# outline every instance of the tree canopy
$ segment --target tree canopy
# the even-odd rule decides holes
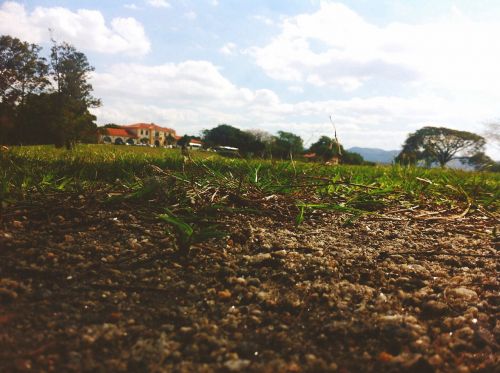
[[[76,141],[92,142],[96,140],[95,116],[90,113],[89,109],[100,105],[100,101],[92,96],[92,87],[88,81],[93,68],[89,63],[85,55],[66,43],[54,43],[51,49],[49,62],[40,55],[42,48],[34,44],[30,44],[4,34],[0,39],[0,143],[13,144],[53,144],[71,148]]]
[[[457,130],[441,127],[424,127],[409,135],[405,142],[401,153],[397,156],[396,161],[403,164],[415,164],[420,161],[429,166],[436,163],[443,167],[449,162],[454,159],[458,159],[465,161],[484,149],[485,139],[478,135],[470,132]]]
[[[327,136],[321,136],[318,141],[314,143],[310,146],[309,151],[310,152],[314,153],[324,161],[329,161],[332,157],[337,156],[341,159],[342,163],[349,164],[355,164],[359,165],[365,163],[364,159],[360,154],[346,151],[342,145],[338,144],[336,140]]]
[[[272,148],[272,153],[273,157],[284,159],[288,159],[304,152],[303,141],[299,136],[289,132],[282,131],[278,131],[278,136],[274,140]]]
[[[259,154],[265,149],[264,144],[252,134],[241,130],[235,127],[225,124],[221,124],[216,127],[209,130],[205,130],[202,132],[203,141],[207,147],[222,146],[228,146],[238,148],[241,154],[248,156]]]

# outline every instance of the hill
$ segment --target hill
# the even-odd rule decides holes
[[[385,150],[376,148],[372,148],[352,147],[348,151],[357,153],[361,155],[366,161],[371,161],[371,162],[388,164],[392,163],[393,159],[399,154],[400,150]]]

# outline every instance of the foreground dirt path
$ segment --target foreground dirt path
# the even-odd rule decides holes
[[[13,207],[3,212],[0,231],[0,371],[149,371],[352,372],[378,371],[393,372],[494,372],[498,367],[498,350],[500,335],[498,269],[498,245],[491,233],[495,223],[493,217],[475,216],[447,221],[409,220],[402,214],[399,220],[364,218],[346,225],[346,215],[329,213],[312,216],[299,228],[275,215],[227,214],[216,217],[228,227],[230,237],[195,246],[187,262],[175,257],[172,237],[165,234],[165,224],[155,218],[155,206],[104,206],[84,196],[69,196],[31,205]]]

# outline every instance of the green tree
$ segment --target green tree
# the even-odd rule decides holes
[[[251,134],[243,131],[235,127],[226,124],[222,124],[210,130],[204,130],[202,133],[203,141],[207,147],[222,146],[227,146],[239,148],[240,153],[247,156],[251,156],[259,153],[263,151],[265,147],[262,142]]]
[[[184,146],[188,146],[192,138],[192,136],[184,135],[177,141],[177,145],[182,147]]]
[[[25,42],[7,35],[2,35],[0,38],[0,143],[15,143],[24,142],[26,133],[24,133],[22,124],[20,125],[18,116],[19,109],[23,107],[28,97],[42,92],[48,84],[47,74],[48,68],[45,59],[39,56],[41,48],[39,46]]]
[[[58,112],[57,120],[53,123],[57,137],[55,142],[56,146],[66,146],[69,150],[79,140],[87,136],[92,132],[96,132],[95,116],[90,113],[89,108],[100,106],[100,101],[92,95],[93,87],[88,81],[90,73],[95,69],[89,63],[85,55],[77,50],[71,45],[67,43],[58,44],[55,41],[51,50],[50,66],[53,79],[55,83],[55,92],[58,104],[57,107]]]
[[[397,162],[405,164],[415,164],[420,161],[424,162],[429,166],[434,163],[438,163],[442,168],[450,161],[454,159],[466,160],[483,149],[485,144],[484,138],[471,132],[455,130],[442,127],[425,127],[409,135],[405,142],[403,149],[396,159]]]
[[[463,162],[474,167],[475,170],[482,171],[488,170],[495,166],[495,161],[483,152],[478,152],[464,161],[466,162]]]
[[[327,136],[321,136],[318,140],[309,147],[309,152],[316,153],[316,155],[326,161],[330,159],[335,155],[340,156],[340,153],[344,152],[342,146],[337,144],[335,140],[330,138]]]
[[[274,140],[272,148],[272,155],[279,158],[284,159],[288,159],[303,152],[304,150],[303,144],[303,140],[298,136],[290,132],[278,131],[278,136]]]

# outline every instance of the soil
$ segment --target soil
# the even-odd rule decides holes
[[[351,222],[346,214],[315,212],[297,228],[293,219],[280,217],[279,213],[264,214],[224,212],[216,218],[228,228],[228,236],[192,246],[189,258],[177,256],[173,237],[165,232],[166,225],[155,216],[162,210],[153,203],[121,203],[105,206],[91,195],[51,195],[3,209],[0,225],[0,371],[73,371],[238,372],[498,372],[500,334],[498,269],[499,243],[492,233],[498,221],[492,216],[472,212],[465,217],[414,219],[410,210],[383,216],[366,216]]]

